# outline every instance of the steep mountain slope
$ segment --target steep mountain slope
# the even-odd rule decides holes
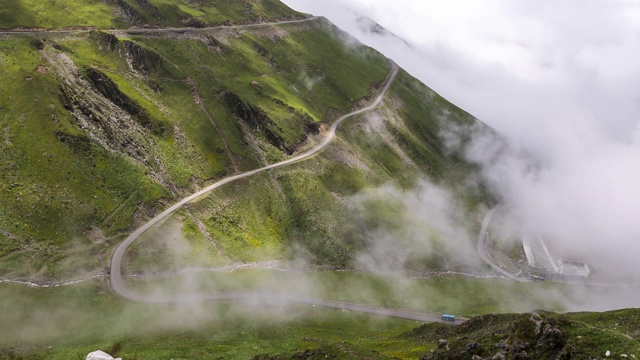
[[[320,18],[269,26],[138,33],[93,31],[64,34],[4,35],[0,38],[2,73],[0,112],[3,127],[0,221],[0,276],[35,279],[66,278],[105,272],[110,250],[123,235],[170,203],[215,179],[278,161],[317,142],[333,119],[368,102],[389,73],[390,62],[376,52],[364,47]],[[235,261],[255,261],[297,256],[300,248],[319,265],[351,267],[354,252],[366,244],[365,232],[371,221],[359,221],[350,213],[349,196],[365,188],[391,182],[408,189],[423,175],[435,181],[467,176],[473,168],[445,149],[438,135],[442,126],[472,124],[476,121],[406,74],[401,72],[380,109],[340,129],[342,139],[313,160],[233,184],[192,205],[166,222],[160,232],[171,236],[154,236],[132,249],[128,268],[133,271],[170,269],[198,265],[213,266]],[[265,17],[248,12],[247,22],[263,21]]]

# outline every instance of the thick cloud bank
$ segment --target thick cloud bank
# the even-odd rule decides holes
[[[442,95],[491,126],[508,139],[510,151],[500,151],[492,140],[479,135],[469,157],[483,163],[486,177],[526,229],[541,233],[552,239],[556,251],[597,264],[609,264],[616,273],[640,273],[636,258],[640,247],[640,3],[632,1],[525,1],[491,0],[487,1],[413,0],[402,1],[366,0],[285,0],[292,8],[326,17],[365,43],[378,49]],[[372,18],[393,34],[368,26],[362,17]]]

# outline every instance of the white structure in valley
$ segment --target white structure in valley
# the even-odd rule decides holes
[[[584,262],[561,259],[557,259],[552,256],[544,240],[541,236],[533,237],[529,235],[522,235],[522,242],[523,248],[532,277],[555,281],[578,282],[585,281],[591,272],[589,266]]]

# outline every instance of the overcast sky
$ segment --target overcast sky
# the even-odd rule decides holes
[[[553,238],[566,250],[573,249],[592,261],[604,259],[620,265],[620,270],[640,270],[636,259],[640,249],[640,1],[591,1],[429,0],[283,0],[296,10],[324,16],[365,43],[378,49],[446,98],[505,135],[513,148],[534,155],[538,167],[534,170],[513,154],[485,167],[485,173],[527,227]],[[367,16],[408,42],[410,46],[392,37],[367,33],[357,21],[358,16]],[[474,157],[482,159],[488,150],[478,146]]]

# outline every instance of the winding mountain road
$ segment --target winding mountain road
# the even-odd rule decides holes
[[[326,138],[318,145],[309,151],[284,161],[223,179],[179,201],[158,215],[136,230],[118,245],[114,251],[111,258],[109,277],[110,285],[115,294],[125,299],[138,302],[151,303],[184,303],[208,301],[228,301],[254,303],[257,301],[267,303],[296,303],[378,315],[425,322],[443,322],[439,315],[426,314],[400,310],[299,296],[280,293],[260,291],[238,291],[232,292],[171,295],[148,295],[134,292],[125,285],[122,275],[122,259],[128,247],[146,231],[163,219],[170,215],[186,204],[228,183],[255,175],[268,170],[284,166],[307,159],[324,149],[335,137],[337,127],[344,121],[349,118],[374,109],[379,105],[395,78],[399,70],[396,64],[392,62],[392,68],[383,88],[378,96],[370,105],[341,117],[332,124]],[[255,24],[235,25],[225,25],[201,28],[141,28],[119,29],[99,29],[109,33],[120,33],[132,35],[140,34],[198,32],[219,29],[236,29],[260,27],[307,22],[319,19],[313,16],[304,19]],[[37,36],[75,34],[87,33],[96,29],[15,29],[13,30],[0,30],[0,35]],[[455,322],[445,321],[450,324],[460,324],[468,319],[458,317]]]
[[[30,29],[0,30],[0,35],[30,35],[34,36],[76,34],[87,33],[97,30],[109,33],[120,33],[134,35],[153,33],[172,33],[199,32],[218,29],[237,29],[269,26],[289,24],[306,22],[318,19],[317,15],[303,19],[282,21],[250,24],[238,25],[223,25],[208,27],[197,28],[193,27],[173,28],[140,28],[118,29],[98,29],[94,28],[72,29],[38,29],[40,28]]]
[[[483,220],[478,239],[477,244],[477,252],[481,258],[484,262],[492,267],[495,271],[508,278],[516,281],[523,282],[530,282],[530,280],[518,276],[507,271],[500,266],[492,259],[487,246],[487,242],[489,235],[488,231],[488,227],[492,218],[495,213],[500,207],[502,205],[496,205],[495,207],[488,211]]]
[[[287,160],[223,179],[181,200],[136,230],[117,246],[111,258],[110,273],[110,286],[118,296],[132,301],[150,303],[183,303],[207,301],[267,302],[290,303],[298,303],[385,316],[427,322],[442,322],[440,316],[386,308],[349,303],[263,291],[229,292],[202,294],[188,294],[168,296],[147,295],[134,292],[125,285],[122,275],[122,259],[128,247],[146,231],[159,222],[186,204],[228,183],[255,175],[268,170],[284,166],[307,159],[324,149],[335,137],[337,127],[344,121],[349,118],[374,109],[379,105],[395,78],[399,70],[397,64],[392,64],[392,68],[383,88],[378,96],[370,105],[341,117],[332,124],[325,139],[311,150]],[[459,318],[452,324],[459,324],[467,319]]]

